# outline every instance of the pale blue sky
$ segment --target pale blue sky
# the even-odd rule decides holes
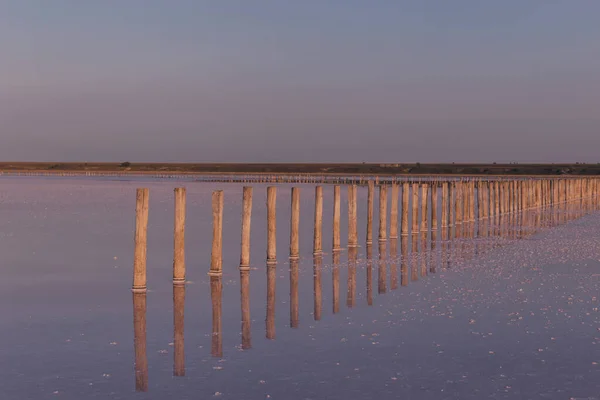
[[[305,0],[301,1],[265,0],[0,0],[0,160],[179,161],[324,161],[422,162],[447,161],[573,161],[600,162],[600,23],[600,0]]]

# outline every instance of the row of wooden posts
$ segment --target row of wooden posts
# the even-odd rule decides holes
[[[598,181],[592,178],[567,180],[521,180],[509,182],[442,182],[411,184],[391,184],[391,197],[389,237],[387,227],[388,185],[379,185],[379,226],[377,239],[379,244],[378,294],[387,291],[386,242],[390,239],[391,290],[398,288],[397,263],[397,239],[401,237],[401,251],[400,285],[405,286],[409,281],[408,254],[408,240],[412,235],[412,253],[418,253],[416,234],[420,233],[423,238],[430,231],[432,250],[437,240],[437,233],[440,227],[443,249],[454,239],[464,237],[472,239],[474,223],[490,220],[500,221],[503,217],[515,223],[519,214],[534,213],[539,216],[538,209],[551,207],[555,210],[581,207],[586,201],[589,206],[598,193]],[[145,188],[137,189],[134,270],[133,283],[136,390],[145,391],[148,387],[147,359],[145,354],[146,274],[146,245],[149,191]],[[183,307],[185,295],[185,248],[186,188],[175,188],[175,201],[173,277],[175,376],[185,375],[183,351]],[[213,237],[209,275],[210,279],[212,306],[212,331],[211,354],[216,357],[222,357],[221,312],[222,284],[222,240],[224,195],[221,189],[212,193]],[[250,232],[252,209],[253,187],[243,187],[240,266],[242,350],[251,348],[250,288]],[[277,187],[271,185],[267,190],[267,287],[266,338],[275,339],[276,226],[276,207]],[[291,187],[290,276],[290,325],[293,329],[299,325],[298,271],[299,257],[300,188]],[[346,305],[353,308],[355,301],[358,240],[357,219],[357,185],[349,185],[348,189],[348,276]],[[314,292],[314,320],[321,319],[322,299],[321,289],[323,194],[323,186],[316,186],[315,191],[313,250]],[[339,271],[341,247],[340,222],[341,216],[340,185],[333,186],[333,227],[332,253],[333,313],[339,312]],[[375,190],[375,182],[368,182],[366,239],[367,259],[367,304],[372,305],[372,254]],[[420,267],[414,261],[409,278],[414,281],[427,274],[426,257],[421,257]],[[398,201],[402,198],[400,225],[398,225]],[[480,224],[480,235],[485,236],[493,231],[481,231],[481,226],[489,226],[485,222]],[[465,237],[458,233],[470,223],[472,228],[465,228]],[[412,225],[409,231],[409,214],[412,210]],[[429,272],[436,272],[433,263]]]

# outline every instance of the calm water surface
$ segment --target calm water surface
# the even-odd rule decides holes
[[[301,257],[298,267],[298,328],[290,328],[290,276],[288,263],[290,190],[288,185],[278,185],[278,264],[276,268],[275,340],[266,339],[265,323],[267,296],[265,185],[255,185],[252,225],[250,289],[251,349],[242,350],[239,265],[242,185],[184,182],[188,192],[186,243],[187,284],[185,291],[185,377],[174,377],[174,326],[172,277],[173,182],[84,179],[0,178],[0,340],[0,399],[8,399],[296,399],[545,399],[600,398],[600,245],[600,213],[592,213],[518,241],[504,241],[502,247],[489,238],[463,244],[478,255],[467,260],[456,258],[449,269],[438,253],[433,259],[438,270],[393,291],[387,277],[387,294],[377,294],[378,250],[373,248],[373,283],[371,297],[367,291],[366,247],[358,249],[355,307],[347,308],[348,252],[342,252],[339,266],[340,312],[333,314],[332,252],[326,250],[322,264],[322,313],[320,321],[314,320],[312,237],[314,186],[299,185],[302,189],[300,237]],[[148,367],[148,392],[135,392],[133,304],[131,289],[136,187],[140,186],[150,187],[146,351]],[[225,190],[222,326],[222,357],[211,356],[212,320],[209,276],[211,233],[211,192],[216,189]],[[331,249],[332,187],[324,187],[324,248]],[[360,243],[365,243],[366,190],[358,190]],[[342,189],[342,244],[346,236],[346,192]]]

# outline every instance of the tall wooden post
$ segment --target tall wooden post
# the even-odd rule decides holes
[[[277,188],[273,186],[267,187],[267,264],[276,264],[276,194]]]
[[[323,190],[322,186],[316,186],[315,191],[315,203],[314,226],[313,251],[313,255],[318,255],[322,253],[322,234],[323,212]]]
[[[374,209],[373,211],[374,205],[374,183],[371,179],[368,182],[368,187],[367,210],[367,224],[366,241],[367,245],[372,244],[373,232],[373,219]]]
[[[391,198],[390,221],[390,239],[398,239],[398,210],[399,190],[399,186],[397,183],[393,183],[391,192],[392,200]]]
[[[186,208],[186,188],[174,188],[175,204],[174,229],[174,249],[173,272],[173,284],[185,284],[185,230]]]
[[[379,231],[378,238],[379,242],[387,241],[387,220],[386,222],[387,214],[387,186],[383,185],[379,185]]]
[[[358,246],[357,227],[357,222],[356,185],[349,185],[348,188],[348,247],[350,248]]]
[[[146,291],[146,270],[147,248],[147,233],[149,202],[149,190],[146,188],[138,188],[136,195],[136,216],[135,239],[134,262],[133,280],[132,291],[140,293]]]
[[[341,214],[340,205],[340,186],[335,184],[334,189],[334,199],[333,204],[334,202],[333,213],[333,238],[332,243],[333,251],[337,251],[340,250],[341,243],[340,236],[340,212]]]
[[[299,238],[300,206],[300,189],[293,186],[291,194],[291,220],[290,227],[291,225],[290,240],[290,259],[295,260],[299,258]]]

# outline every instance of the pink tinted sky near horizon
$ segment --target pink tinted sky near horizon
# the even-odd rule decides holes
[[[600,6],[595,0],[482,2],[473,0],[405,2],[379,1],[286,2],[268,1],[176,1],[84,2],[57,0],[51,4],[38,0],[0,0],[0,37],[11,39],[0,41],[0,160],[243,162],[362,161],[379,162],[504,162],[600,162],[595,150],[600,142],[600,28],[596,20]]]

